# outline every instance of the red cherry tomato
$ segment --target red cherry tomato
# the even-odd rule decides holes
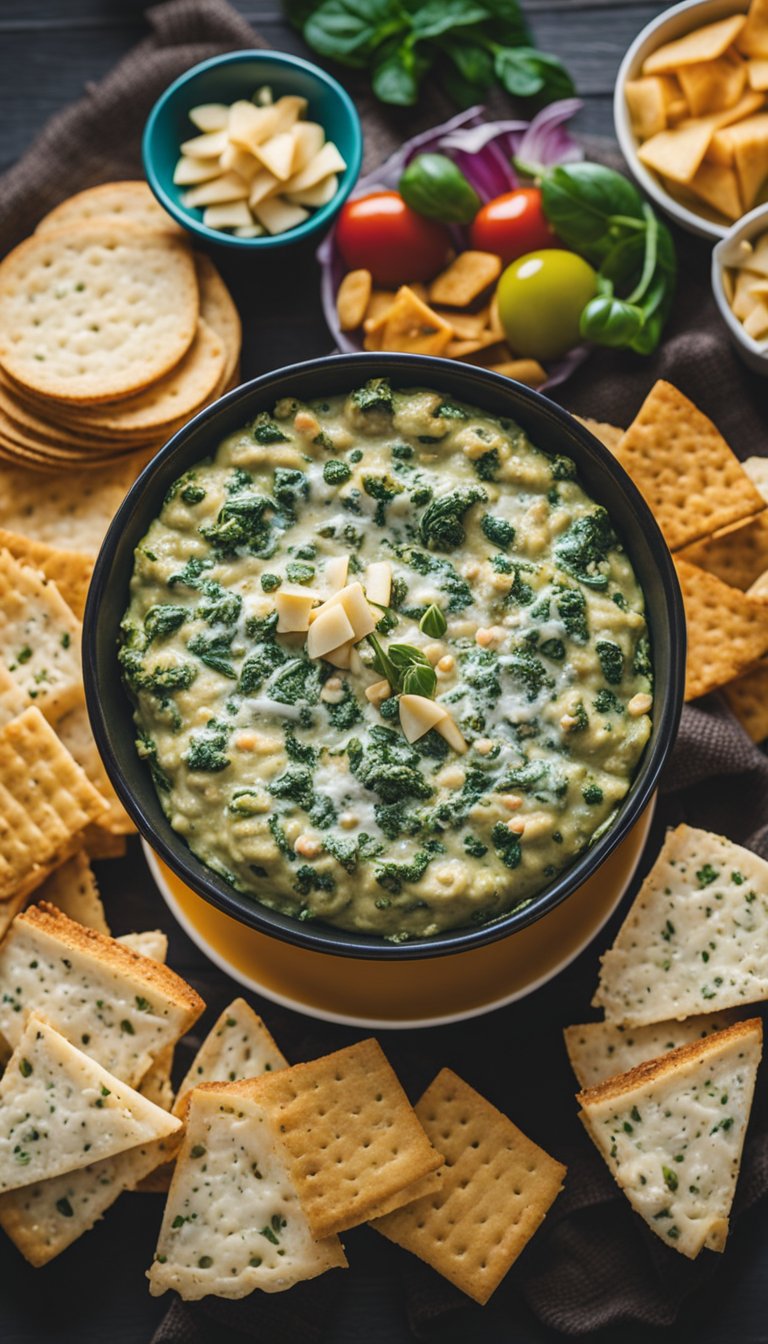
[[[371,271],[375,285],[391,288],[412,281],[428,281],[449,261],[451,249],[450,235],[442,225],[420,215],[410,208],[396,191],[381,191],[347,202],[340,213],[336,228],[336,240],[345,263],[351,269],[363,268]]]
[[[493,199],[481,208],[469,228],[472,248],[497,254],[506,265],[526,253],[556,246],[556,236],[543,212],[540,191],[537,187],[523,187]]]

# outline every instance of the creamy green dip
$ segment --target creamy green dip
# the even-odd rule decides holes
[[[215,454],[177,480],[137,551],[119,659],[135,703],[139,753],[148,761],[167,819],[198,857],[235,887],[281,912],[399,941],[493,920],[534,896],[608,825],[627,790],[649,735],[652,680],[643,595],[607,514],[583,491],[571,460],[538,451],[517,425],[427,390],[394,391],[378,379],[352,394],[304,404],[285,400],[222,443]],[[277,633],[279,595],[309,589],[321,604],[340,556],[348,561],[347,583],[365,583],[369,564],[386,560],[392,580],[388,606],[365,607],[377,630],[347,648],[348,668],[307,656],[307,632]],[[466,750],[455,749],[435,726],[411,743],[404,736],[396,687],[365,694],[381,677],[381,652],[405,643],[421,669],[409,687],[448,711]]]

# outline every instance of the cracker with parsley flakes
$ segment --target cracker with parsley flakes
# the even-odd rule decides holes
[[[32,891],[60,862],[77,848],[85,827],[103,814],[107,806],[37,708],[32,706],[0,728],[0,901]]]
[[[184,1139],[177,1160],[152,1267],[147,1273],[153,1297],[174,1288],[184,1300],[196,1300],[208,1295],[239,1299],[256,1290],[279,1292],[333,1268],[347,1265],[338,1237],[315,1240],[292,1176],[291,1162],[281,1143],[279,1122],[259,1098],[260,1079],[241,1082],[204,1084],[189,1093]]]
[[[60,910],[72,920],[107,935],[110,931],[94,874],[85,851],[81,849],[56,869],[37,890],[37,899],[48,902]]]
[[[237,998],[224,1009],[203,1041],[179,1087],[177,1113],[188,1091],[203,1082],[225,1082],[251,1078],[288,1067],[288,1063],[260,1016],[241,998]]]
[[[614,942],[602,958],[599,986],[592,1003],[604,1009],[606,1020],[632,1027],[736,1007],[768,999],[768,862],[724,837],[684,825],[669,831],[660,854],[646,878]]]
[[[0,1082],[0,1191],[12,1190],[77,1169],[149,1141],[170,1136],[180,1129],[179,1120],[156,1106],[63,1037],[40,1014],[32,1013],[28,1017]]]
[[[175,1151],[177,1141],[172,1136],[143,1143],[84,1167],[0,1194],[0,1227],[30,1264],[39,1267],[50,1262],[88,1231],[124,1191],[132,1189]]]
[[[80,655],[81,626],[55,585],[37,571],[19,563],[6,549],[0,552],[0,658],[22,692],[50,718],[59,716],[74,705],[81,695],[82,678]]]
[[[697,1042],[692,1042],[579,1094],[580,1118],[633,1208],[661,1240],[692,1260],[705,1248],[723,1251],[762,1048],[761,1019],[749,1019]]]
[[[41,572],[45,578],[53,581],[62,597],[78,620],[82,620],[86,599],[95,561],[93,555],[69,549],[61,549],[0,527],[0,547],[8,551],[17,561]]]
[[[443,1069],[416,1105],[416,1111],[427,1133],[446,1155],[439,1173],[439,1189],[372,1223],[376,1231],[420,1258],[475,1301],[485,1304],[540,1225],[562,1187],[566,1169],[525,1136],[505,1115],[448,1069]]]
[[[0,1004],[0,1030],[12,1046],[18,1041],[27,1012],[43,1009],[51,1024],[116,1075],[137,1086],[158,1054],[191,1027],[204,1008],[203,1000],[175,972],[111,938],[77,923],[52,906],[44,903],[20,914],[0,950],[0,983],[13,988]]]
[[[632,1028],[604,1021],[587,1023],[565,1028],[563,1033],[569,1060],[580,1086],[586,1089],[690,1042],[695,1042],[729,1026],[736,1017],[733,1009],[718,1013],[688,1018],[681,1022],[674,1020]]]

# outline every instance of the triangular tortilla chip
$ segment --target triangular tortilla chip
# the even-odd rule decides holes
[[[160,1051],[176,1040],[194,1023],[205,1005],[189,985],[168,968],[129,949],[116,940],[75,923],[54,907],[43,904],[29,909],[17,917],[12,930],[0,948],[0,983],[13,988],[0,1003],[0,1030],[13,1046],[18,1040],[26,1012],[40,1010],[66,1037],[82,1045],[111,1072],[136,1086]]]
[[[386,350],[441,355],[453,338],[453,328],[418,297],[410,287],[402,286],[390,308],[383,315],[379,336],[381,349]]]
[[[768,568],[768,510],[764,510],[745,521],[734,524],[684,548],[679,553],[679,558],[708,571],[730,586],[746,591]]]
[[[142,1097],[57,1033],[40,1015],[31,1013],[0,1083],[0,1190],[6,1191],[72,1171],[140,1144],[169,1136],[179,1130],[181,1122]]]
[[[643,1218],[651,1230],[667,1244],[693,1260],[704,1247],[723,1251],[762,1049],[762,1023],[753,1018],[642,1065],[599,1086],[579,1094],[580,1118],[636,1212]]]
[[[768,662],[762,662],[756,667],[728,684],[723,690],[731,709],[751,739],[761,744],[768,736]]]
[[[750,668],[768,653],[768,604],[727,585],[713,575],[676,557],[676,569],[681,586],[686,617],[687,637],[686,680],[685,699],[692,700],[724,685]]]
[[[768,91],[768,56],[764,57],[755,57],[747,61],[747,73],[749,85],[752,89],[759,91]]]
[[[747,81],[746,63],[735,53],[729,50],[719,58],[680,66],[677,74],[692,116],[700,116],[732,107],[740,99]]]
[[[729,138],[733,153],[734,163],[739,182],[740,192],[744,211],[750,210],[754,204],[759,191],[768,173],[768,113],[763,113],[749,118],[729,127]]]
[[[743,212],[738,179],[735,169],[704,160],[691,180],[686,184],[687,190],[731,221],[739,219]]]
[[[600,982],[592,1004],[603,1008],[608,1021],[634,1027],[673,1018],[683,1018],[768,999],[768,862],[724,837],[683,825],[668,832],[660,854],[646,878],[612,946],[602,957]]]
[[[661,379],[655,384],[616,450],[617,458],[646,498],[671,549],[676,550],[719,528],[754,514],[764,507],[764,501],[715,425],[680,391]]]
[[[255,1077],[287,1067],[288,1063],[262,1020],[243,998],[237,998],[224,1009],[203,1041],[179,1087],[176,1113],[180,1114],[187,1093],[202,1082],[229,1082]]]
[[[768,0],[751,0],[746,22],[737,36],[736,43],[739,50],[745,55],[762,58],[768,58]]]
[[[718,59],[731,46],[745,26],[746,20],[743,15],[736,15],[695,29],[682,37],[660,47],[645,59],[643,66],[643,74],[677,73],[681,66]]]
[[[695,174],[721,128],[728,127],[748,116],[763,105],[763,95],[749,90],[733,106],[698,118],[686,119],[671,129],[660,132],[638,148],[638,156],[642,162],[662,175],[680,183],[687,183]]]
[[[335,1267],[347,1266],[339,1239],[314,1240],[297,1194],[279,1136],[279,1127],[258,1100],[258,1082],[212,1084],[193,1090],[190,1097],[184,1140],[179,1152],[152,1267],[148,1273],[152,1296],[174,1288],[184,1300],[196,1300],[210,1294],[228,1298],[242,1298],[257,1289],[269,1292],[281,1291]]]
[[[647,1061],[657,1058],[682,1045],[701,1040],[715,1032],[723,1030],[736,1019],[733,1009],[718,1013],[688,1018],[681,1022],[673,1020],[632,1028],[605,1021],[592,1022],[565,1028],[563,1033],[569,1060],[580,1086],[585,1089],[594,1087]]]

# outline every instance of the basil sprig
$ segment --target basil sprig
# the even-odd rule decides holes
[[[573,93],[573,81],[557,58],[534,48],[518,0],[377,0],[283,0],[286,12],[309,46],[324,57],[353,68],[369,70],[374,94],[382,102],[409,107],[417,103],[423,81],[439,85],[448,98],[462,108],[482,101],[495,82],[514,97],[538,107]]]
[[[373,664],[377,672],[388,681],[394,694],[413,694],[430,698],[434,696],[437,684],[436,674],[426,655],[415,646],[399,643],[392,643],[385,649],[374,634],[368,634],[367,639],[374,652]]]
[[[598,268],[597,295],[586,304],[580,319],[580,335],[598,345],[629,348],[640,354],[650,354],[657,346],[673,301],[678,267],[672,236],[627,177],[597,163],[581,162],[539,170],[519,164],[521,170],[536,176],[541,188],[543,211],[560,239]]]

